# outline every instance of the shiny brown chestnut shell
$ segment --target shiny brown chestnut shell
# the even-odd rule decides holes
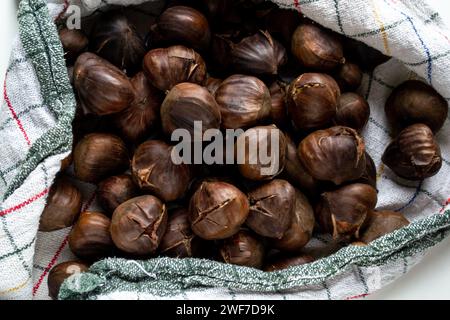
[[[354,236],[359,238],[360,230],[371,211],[374,210],[377,202],[377,190],[366,184],[357,183],[344,186],[336,190],[323,193],[319,202],[316,207],[316,220],[320,227],[321,231],[331,234],[334,239],[343,240]]]
[[[74,86],[78,94],[81,104],[84,109],[85,113],[94,113],[101,116],[120,112],[129,107],[134,98],[134,92],[132,84],[124,73],[116,67],[107,61],[91,53],[84,53],[78,57],[75,64],[74,71]]]
[[[311,239],[315,223],[314,211],[307,197],[303,193],[298,190],[296,190],[295,204],[291,224],[281,239],[274,239],[271,243],[274,247],[282,251],[299,252]]]
[[[128,108],[114,116],[114,124],[119,130],[124,139],[130,142],[138,143],[149,137],[153,128],[157,126],[159,121],[160,107],[163,100],[162,94],[148,82],[147,78],[143,72],[138,72],[131,80],[135,93],[135,97]]]
[[[269,180],[280,174],[283,170],[285,164],[286,148],[286,141],[283,132],[273,125],[269,126],[258,126],[247,130],[237,138],[235,146],[236,157],[240,174],[245,178],[256,181]],[[262,151],[263,157],[261,155]]]
[[[110,217],[115,209],[121,204],[137,196],[139,192],[138,188],[134,183],[131,176],[128,174],[122,174],[124,175],[112,176],[106,179],[99,183],[96,193],[97,194],[97,198],[101,205],[107,212]]]
[[[325,71],[334,69],[339,65],[345,63],[342,44],[337,35],[332,34],[331,32],[316,24],[306,23],[297,27],[292,37],[291,46],[291,50],[293,54],[305,67]]]
[[[368,103],[363,97],[358,94],[354,93],[345,93],[340,96],[336,115],[335,120],[336,125],[346,126],[354,129],[360,132],[362,131],[368,122],[370,115],[370,108]]]
[[[365,229],[362,233],[360,239],[362,242],[367,244],[385,235],[395,231],[409,225],[409,222],[404,215],[399,212],[391,211],[387,210],[385,211],[374,211],[370,214],[366,223],[367,227]]]
[[[365,154],[366,162],[366,167],[363,174],[356,182],[360,183],[364,183],[370,185],[374,188],[376,189],[377,187],[377,169],[374,162],[373,158],[366,152]]]
[[[61,178],[56,178],[56,179],[49,192],[46,205],[40,218],[39,231],[48,232],[63,229],[72,226],[75,222],[80,212],[82,204],[82,195],[78,188],[66,178]]]
[[[307,136],[300,144],[298,148],[298,155],[303,165],[316,180],[330,181],[337,185],[360,178],[363,174],[366,166],[365,151],[365,145],[363,140],[355,130],[345,127],[339,126],[317,131]]]
[[[223,81],[217,90],[215,98],[219,106],[222,118],[222,127],[228,129],[233,129],[249,127],[257,124],[270,116],[271,104],[271,99],[269,90],[263,82],[257,78],[251,76],[239,75],[233,75]]]
[[[448,103],[434,88],[423,82],[415,80],[411,80],[403,83],[392,92],[385,105],[385,111],[389,122],[396,133],[407,127],[414,124],[421,123],[426,125],[435,133],[439,131],[443,126],[448,114]]]
[[[168,216],[166,206],[156,197],[149,195],[144,195],[129,200],[117,207],[113,214],[110,230],[112,239],[115,245],[122,251],[132,255],[145,257],[155,253],[166,230]]]
[[[74,29],[69,29],[63,26],[58,32],[59,37],[63,47],[64,52],[64,56],[68,64],[72,64],[76,60],[79,55],[87,49],[89,42],[89,40],[84,33],[80,30]]]
[[[82,138],[75,147],[74,152],[74,172],[76,177],[81,180],[87,182],[95,183],[109,176],[124,172],[129,166],[129,160],[128,151],[124,142],[118,137],[112,134],[100,133],[92,133]]]
[[[246,222],[248,227],[258,234],[270,238],[281,239],[289,228],[293,218],[295,208],[296,200],[295,188],[287,181],[279,179],[275,179],[253,190],[248,194],[250,203],[250,212]]]
[[[95,212],[83,212],[69,234],[68,241],[70,249],[77,257],[90,261],[95,261],[109,256],[112,254],[114,247],[109,230],[111,221],[108,217],[101,213]]]
[[[50,271],[48,275],[47,281],[49,293],[49,295],[53,300],[57,300],[60,288],[63,282],[68,278],[74,274],[76,274],[88,271],[89,267],[85,264],[77,261],[68,261],[59,264],[53,267]]]
[[[266,31],[261,31],[253,35],[245,38],[237,44],[233,45],[230,53],[231,65],[235,71],[246,74],[261,75],[267,74],[272,75],[276,75],[280,66],[284,65],[287,61],[287,54],[285,48]]]
[[[90,35],[90,51],[100,56],[109,61],[121,70],[123,70],[132,75],[139,70],[146,51],[145,45],[143,40],[138,33],[135,28],[124,14],[120,11],[112,10],[103,13],[97,18]]]
[[[191,198],[189,208],[190,214],[189,218],[193,232],[201,238],[208,240],[216,240],[228,238],[237,233],[247,218],[249,211],[249,202],[247,197],[236,187],[228,183],[217,181],[204,181]]]
[[[314,261],[313,257],[309,255],[303,254],[304,255],[295,256],[279,257],[266,265],[264,268],[264,271],[269,272],[271,272],[283,270],[288,268],[305,264],[310,263]]]
[[[202,13],[193,8],[184,6],[173,6],[165,10],[159,17],[157,24],[158,31],[165,42],[173,44],[182,44],[200,51],[208,48],[211,38],[211,34],[208,21]]]
[[[288,111],[293,123],[298,130],[310,130],[319,129],[328,126],[332,121],[336,114],[340,95],[340,90],[336,82],[332,77],[325,74],[317,73],[305,73],[300,76],[291,83],[288,90],[287,97]]]
[[[283,126],[288,123],[288,119],[286,97],[286,86],[276,81],[270,85],[269,90],[271,97],[271,107],[270,116],[274,124],[278,126]]]
[[[206,66],[204,61],[200,55],[192,49],[178,45],[165,48],[154,49],[148,52],[144,58],[143,67],[146,75],[152,85],[160,90],[165,91],[169,90],[179,83],[186,82],[197,83],[195,84],[203,85],[206,80]]]
[[[395,140],[388,145],[382,157],[382,161],[386,165],[399,176],[408,180],[422,180],[428,178],[437,174],[442,166],[442,159],[440,147],[436,141],[430,128],[423,124],[416,124],[406,128],[399,134]]]
[[[345,92],[356,91],[360,87],[362,80],[363,74],[359,66],[353,63],[347,62],[343,64],[335,74],[334,77],[340,88],[341,92]]]
[[[169,216],[166,231],[160,243],[159,250],[162,254],[173,257],[180,258],[199,256],[201,252],[202,240],[192,232],[191,226],[189,220],[189,210],[184,208],[179,208],[172,212],[169,212]]]
[[[219,251],[224,262],[237,265],[255,268],[262,268],[265,250],[263,243],[257,236],[246,230],[242,230],[229,238],[224,240]]]
[[[133,179],[138,187],[142,190],[156,195],[165,202],[173,201],[184,196],[189,186],[192,176],[192,170],[191,165],[182,163],[180,164],[175,164],[172,158],[173,147],[162,141],[156,140],[149,140],[140,145],[135,152],[131,164],[131,168]]]
[[[206,89],[207,89],[214,97],[217,90],[223,81],[224,80],[212,77],[208,77],[205,84]]]
[[[214,98],[209,91],[205,88],[196,84],[185,82],[174,86],[167,95],[161,106],[161,115],[162,127],[165,134],[170,137],[173,132],[177,129],[185,129],[190,133],[192,138],[195,138],[194,133],[194,126],[196,121],[201,123],[202,136],[207,129],[220,129],[221,120],[221,116],[219,108]]]

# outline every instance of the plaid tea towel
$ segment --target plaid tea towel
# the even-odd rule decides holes
[[[365,75],[360,91],[370,102],[371,118],[364,133],[369,153],[374,157],[378,170],[379,208],[401,210],[413,223],[364,247],[347,247],[329,257],[310,264],[272,273],[210,261],[194,259],[180,260],[165,258],[142,261],[108,259],[94,264],[88,273],[71,277],[63,286],[60,295],[61,299],[150,299],[171,298],[194,299],[216,298],[235,299],[338,299],[363,297],[394,281],[422,259],[429,248],[443,240],[448,234],[450,227],[450,140],[450,125],[448,121],[437,137],[442,149],[444,164],[438,175],[421,183],[403,181],[382,165],[380,158],[390,138],[383,109],[385,101],[392,89],[406,79],[420,78],[434,86],[446,99],[450,101],[450,81],[447,76],[450,70],[450,32],[436,11],[426,1],[390,0],[276,0],[279,6],[296,10],[327,27],[378,49],[393,58],[370,74]],[[136,4],[153,1],[135,0],[80,0],[66,1],[22,0],[18,14],[20,36],[14,44],[9,67],[5,79],[0,115],[0,139],[2,154],[0,165],[0,299],[48,299],[46,283],[48,272],[55,264],[73,258],[67,246],[68,229],[46,234],[37,232],[39,220],[49,189],[63,159],[71,149],[71,121],[74,115],[75,101],[66,72],[62,49],[52,19],[72,5],[78,6],[85,15],[107,4]],[[84,210],[97,210],[93,186],[79,183],[85,197]],[[309,246],[321,246],[323,239],[314,239]]]

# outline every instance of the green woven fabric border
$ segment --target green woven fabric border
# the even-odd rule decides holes
[[[59,299],[94,299],[100,294],[106,294],[119,291],[144,292],[161,296],[171,296],[179,294],[188,289],[200,289],[206,287],[221,287],[248,292],[277,292],[321,283],[345,271],[352,265],[368,267],[384,264],[393,260],[412,256],[433,246],[440,242],[450,229],[450,210],[413,223],[406,227],[373,242],[367,247],[352,246],[344,248],[334,255],[317,261],[313,263],[276,272],[268,273],[254,269],[225,264],[213,261],[197,259],[181,259],[161,258],[142,261],[136,261],[140,266],[133,262],[123,259],[107,259],[93,265],[88,273],[74,275],[63,284],[60,291]]]
[[[56,117],[57,124],[35,141],[28,152],[19,172],[8,187],[3,199],[7,198],[22,185],[24,181],[37,166],[48,157],[70,151],[72,144],[71,124],[75,114],[76,106],[75,97],[68,78],[62,46],[58,36],[56,27],[48,13],[47,2],[43,0],[21,0],[19,7],[18,17],[20,38],[27,56],[33,64],[40,84],[43,101]]]

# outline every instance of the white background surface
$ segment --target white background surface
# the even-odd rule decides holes
[[[431,251],[419,265],[414,268],[407,274],[389,286],[370,296],[369,299],[450,299],[450,238],[431,250]],[[0,0],[0,41],[1,45],[0,56],[0,78],[3,84],[4,75],[7,66],[11,44],[17,32],[17,25],[15,15],[17,5],[15,0]],[[448,20],[450,26],[450,1],[444,0],[428,0],[435,3],[438,10],[442,17]]]

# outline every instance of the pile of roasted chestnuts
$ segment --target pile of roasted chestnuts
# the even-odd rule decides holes
[[[191,1],[168,1],[158,17],[149,17],[145,30],[139,30],[133,22],[133,12],[126,8],[117,8],[92,15],[93,23],[82,31],[61,27],[59,32],[78,105],[73,125],[74,143],[72,155],[62,163],[62,169],[53,186],[41,219],[40,230],[46,232],[71,227],[68,244],[79,261],[66,262],[53,268],[48,279],[50,296],[56,298],[62,281],[72,274],[87,270],[89,264],[109,256],[142,259],[161,256],[206,258],[270,272],[310,262],[350,244],[363,245],[410,223],[400,212],[377,210],[377,170],[361,136],[370,116],[369,102],[356,92],[361,83],[364,71],[369,71],[389,58],[363,44],[340,36],[293,11],[282,9],[267,1],[217,0]],[[409,180],[422,180],[438,173],[442,163],[441,152],[433,135],[443,126],[448,110],[447,102],[431,87],[420,81],[407,81],[394,90],[386,104],[386,114],[395,136],[381,159],[399,177]],[[178,128],[194,134],[196,121],[202,123],[203,134],[210,130],[243,129],[233,142],[256,146],[267,143],[267,136],[275,131],[279,137],[277,143],[268,147],[278,149],[279,170],[269,175],[261,175],[261,162],[251,162],[257,155],[250,147],[245,150],[244,162],[237,164],[209,163],[197,164],[175,163],[172,157],[175,146],[170,137]],[[73,180],[95,184],[97,199],[102,208],[101,212],[81,212],[82,195]],[[332,240],[326,253],[308,249],[307,245],[314,235],[324,234]],[[224,150],[220,157],[226,157],[229,150]]]

